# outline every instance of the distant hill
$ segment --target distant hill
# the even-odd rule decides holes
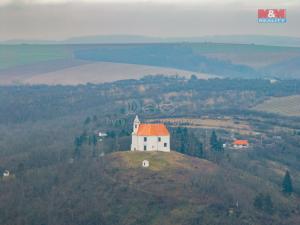
[[[62,84],[74,84],[91,82],[114,81],[114,79],[105,79],[112,73],[104,74],[102,73],[96,74],[97,78],[93,75],[98,69],[91,71],[85,70],[78,82],[74,82],[78,77],[75,69],[87,68],[84,64],[92,64],[115,63],[116,67],[121,64],[131,64],[130,68],[144,66],[159,67],[157,72],[153,73],[152,68],[150,74],[154,74],[165,73],[165,70],[180,71],[179,76],[183,70],[189,73],[202,74],[209,74],[220,77],[241,78],[270,78],[287,79],[300,77],[299,66],[300,48],[294,47],[286,47],[245,44],[195,43],[159,43],[111,44],[42,44],[0,45],[0,84],[9,83],[21,83],[25,80],[30,80],[32,76],[42,77],[44,78],[54,74],[55,81],[47,82],[44,84],[58,84],[62,80],[55,78],[66,72],[73,71],[71,75],[64,77]],[[147,69],[130,74],[131,70],[124,69],[124,75],[117,73],[112,74],[117,75],[118,79],[127,79],[135,77],[139,77],[149,74]],[[99,68],[101,72],[105,72],[106,68]],[[142,39],[142,37],[136,37],[136,39]],[[45,80],[53,79],[50,77]]]
[[[300,47],[300,37],[277,36],[265,35],[216,35],[214,36],[206,36],[202,37],[188,38],[187,41],[194,42],[203,42],[222,43],[243,44],[268,45],[266,46],[283,46],[296,47]]]
[[[153,37],[138,35],[97,35],[95,36],[91,36],[73,37],[62,41],[62,43],[79,44],[106,44],[135,43],[157,43],[166,42],[166,40],[162,38],[157,37]]]
[[[300,56],[296,56],[296,57],[289,58],[278,62],[267,66],[261,69],[266,73],[273,74],[274,76],[284,78],[299,78],[300,76]]]
[[[16,40],[8,40],[1,43],[4,44],[118,44],[125,43],[129,44],[138,43],[175,43],[182,42],[199,43],[203,42],[220,43],[245,44],[267,45],[270,46],[281,46],[300,47],[300,37],[279,36],[263,35],[224,35],[185,37],[158,37],[138,35],[92,35],[90,36],[85,36],[73,37],[63,40],[25,40],[20,39]]]
[[[201,79],[207,79],[215,77],[215,76],[208,74],[194,72],[186,70],[175,69],[171,68],[142,65],[105,62],[92,62],[76,60],[71,61],[60,61],[61,63],[54,61],[47,63],[40,63],[36,65],[26,66],[22,66],[12,69],[0,72],[0,83],[4,85],[23,84],[28,84],[67,85],[74,85],[91,83],[96,84],[127,79],[140,79],[145,76],[152,75],[178,76],[183,77],[190,78],[192,74]]]

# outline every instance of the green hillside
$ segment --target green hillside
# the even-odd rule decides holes
[[[298,77],[299,73],[298,59],[300,55],[300,48],[238,44],[205,43],[158,43],[154,44],[104,44],[60,45],[29,45],[25,44],[15,45],[0,45],[0,76],[12,73],[18,77],[24,76],[23,72],[24,68],[19,67],[26,65],[26,72],[29,74],[42,74],[46,72],[57,71],[61,71],[60,63],[64,64],[66,60],[74,60],[88,62],[107,62],[133,64],[164,67],[218,75],[226,77],[237,77],[248,78],[270,76]],[[42,62],[45,71],[37,70]],[[65,64],[64,68],[73,67],[74,65]],[[15,71],[10,71],[15,68]]]
[[[71,54],[70,53],[65,46],[51,45],[0,45],[0,69],[12,68],[16,66],[31,64],[33,64],[46,61],[62,59],[70,58]]]

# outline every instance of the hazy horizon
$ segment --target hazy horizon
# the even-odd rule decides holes
[[[154,37],[194,37],[218,35],[266,35],[300,37],[300,31],[297,24],[300,19],[300,2],[295,0],[287,2],[281,0],[276,2],[268,0],[262,1],[257,0],[249,2],[241,0],[209,1],[205,0],[199,1],[190,0],[186,1],[152,0],[153,1],[135,0],[115,1],[99,0],[56,0],[52,1],[46,0],[5,0],[0,2],[0,41],[15,39],[52,40],[62,40],[74,37],[100,35],[138,35]],[[288,22],[285,24],[257,24],[257,8],[283,8],[287,9],[287,16]]]

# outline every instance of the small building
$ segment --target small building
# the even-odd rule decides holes
[[[3,173],[3,177],[9,177],[10,176],[10,172],[7,170],[6,169]]]
[[[170,134],[168,130],[164,124],[144,124],[139,122],[138,116],[136,116],[136,117],[133,124],[132,141],[131,146],[131,151],[157,151],[170,152]]]
[[[278,82],[278,80],[276,79],[271,79],[269,80],[271,84],[274,84]]]
[[[98,135],[100,137],[107,137],[107,134],[105,133],[99,132]]]
[[[142,165],[142,166],[146,168],[149,167],[149,161],[148,160],[143,160]]]
[[[249,147],[249,143],[248,140],[235,140],[232,144],[233,148],[238,149],[247,148]]]

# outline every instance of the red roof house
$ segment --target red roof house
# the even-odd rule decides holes
[[[249,143],[248,140],[235,140],[234,142],[233,140],[232,146],[235,148],[245,148],[249,147]]]

